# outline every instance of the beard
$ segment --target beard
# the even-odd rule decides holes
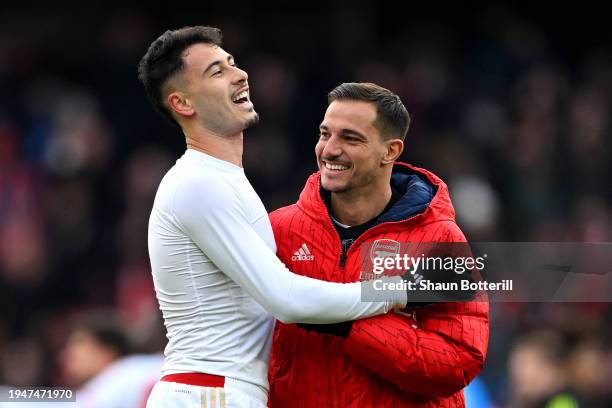
[[[338,186],[329,188],[324,185],[324,183],[320,183],[323,188],[323,189],[332,193],[339,194],[345,193],[351,190],[352,190],[352,186],[350,182],[350,181],[345,184],[346,185],[340,186]]]
[[[349,178],[343,185],[339,185],[332,187],[328,186],[326,187],[322,179],[321,181],[321,185],[323,189],[335,194],[340,194],[351,193],[355,190],[363,188],[374,184],[377,177],[377,174],[373,172],[368,172],[370,173],[363,174]]]
[[[259,122],[259,116],[257,112],[254,112],[254,115],[250,118],[248,119],[244,125],[244,128],[245,130],[255,125]]]

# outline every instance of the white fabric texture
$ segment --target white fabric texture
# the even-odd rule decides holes
[[[154,387],[146,404],[146,408],[203,408],[267,408],[267,395],[263,396],[246,392],[239,386],[235,384],[226,384],[224,388],[203,387],[163,381],[159,381]]]

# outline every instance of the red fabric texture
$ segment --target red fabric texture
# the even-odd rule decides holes
[[[488,303],[482,293],[477,301],[435,304],[430,306],[410,309],[405,313],[392,313],[354,322],[348,338],[344,339],[330,335],[308,332],[292,324],[276,323],[269,375],[270,383],[269,407],[465,407],[462,389],[480,372],[485,360],[489,334]],[[383,223],[365,232],[350,248],[344,268],[340,267],[341,244],[319,192],[319,174],[315,173],[309,179],[296,204],[279,209],[270,214],[280,259],[295,273],[323,280],[346,283],[359,280],[361,260],[359,248],[362,243],[384,238],[402,242],[465,242],[465,237],[455,222],[455,215],[445,183],[431,172],[402,163],[395,164],[415,172],[438,188],[426,211],[421,214],[399,222]],[[293,255],[305,243],[315,259],[301,260]]]
[[[203,373],[179,373],[175,374],[164,375],[161,379],[161,381],[178,383],[191,385],[204,387],[208,387],[223,388],[225,383],[225,377],[221,376]]]

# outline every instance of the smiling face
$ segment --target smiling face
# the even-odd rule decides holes
[[[323,188],[334,193],[342,193],[358,189],[367,189],[384,179],[385,158],[388,154],[388,142],[383,141],[379,131],[374,124],[377,117],[376,107],[373,103],[361,101],[341,100],[332,102],[328,107],[323,121],[320,126],[320,137],[315,149],[318,164],[321,174],[321,184]]]
[[[202,127],[215,134],[222,135],[234,134],[242,131],[258,121],[258,115],[255,111],[249,96],[248,76],[246,72],[237,67],[232,56],[219,46],[202,43],[198,43],[187,48],[182,55],[185,65],[184,71],[168,82],[167,87],[168,93],[166,101],[180,122],[192,119],[196,119]]]

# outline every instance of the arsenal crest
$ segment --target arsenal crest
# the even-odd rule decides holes
[[[381,258],[394,257],[400,253],[400,243],[396,241],[389,239],[381,239],[374,241],[370,249],[370,258],[373,263],[375,258]]]

